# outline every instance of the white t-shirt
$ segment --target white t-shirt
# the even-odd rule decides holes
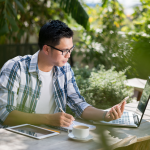
[[[37,104],[35,112],[39,114],[53,114],[56,107],[56,105],[54,100],[53,91],[54,93],[53,84],[53,73],[52,69],[50,72],[44,72],[40,70],[39,69],[39,73],[42,81],[41,92],[41,94]]]

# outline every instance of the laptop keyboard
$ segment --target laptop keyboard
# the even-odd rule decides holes
[[[113,120],[112,123],[119,124],[128,124],[129,125],[130,124],[129,113],[127,112],[123,112],[123,115],[121,116],[122,117],[116,120]]]

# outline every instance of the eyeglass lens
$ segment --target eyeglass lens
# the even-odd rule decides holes
[[[63,55],[65,56],[69,53],[67,52],[71,53],[73,51],[74,47],[73,48],[69,50],[63,51]]]

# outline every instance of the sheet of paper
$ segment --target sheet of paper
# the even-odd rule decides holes
[[[73,125],[72,123],[69,127],[63,127],[70,130],[72,130],[73,126],[76,125],[83,125],[88,126],[90,130],[92,130],[96,129],[96,126],[83,123],[75,121],[73,121]]]

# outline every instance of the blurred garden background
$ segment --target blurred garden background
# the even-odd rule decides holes
[[[133,0],[132,5],[126,8],[125,1],[121,0],[58,0],[0,0],[0,69],[6,61],[18,55],[34,54],[35,52],[39,50],[37,43],[38,39],[38,33],[42,25],[46,23],[48,20],[58,19],[66,23],[74,32],[74,44],[76,48],[73,52],[69,61],[74,71],[77,83],[81,93],[90,104],[99,108],[108,108],[120,102],[126,96],[132,96],[134,89],[124,84],[125,80],[132,78],[146,79],[150,74],[149,64],[150,64],[150,18],[150,5],[149,0]]]

